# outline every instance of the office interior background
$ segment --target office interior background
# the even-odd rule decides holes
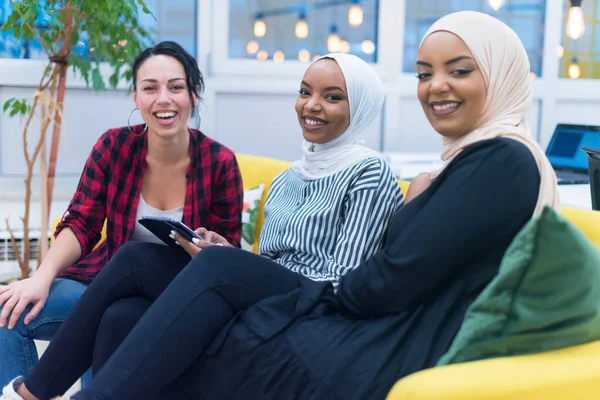
[[[441,148],[441,139],[428,124],[416,97],[415,61],[419,42],[429,26],[439,17],[458,10],[477,10],[496,16],[514,29],[525,45],[531,62],[534,102],[527,119],[537,140],[545,148],[557,123],[600,124],[600,0],[207,0],[146,0],[155,17],[141,15],[144,25],[154,30],[155,41],[176,40],[197,58],[206,83],[201,110],[203,132],[231,148],[236,152],[292,160],[300,156],[301,132],[293,108],[302,75],[310,60],[329,51],[350,52],[371,63],[383,80],[386,92],[384,111],[366,135],[368,145],[376,150],[400,152],[438,152]],[[76,187],[84,163],[97,138],[109,128],[124,126],[134,105],[129,92],[130,82],[123,82],[116,91],[93,92],[78,76],[70,75],[68,81],[51,219],[62,215]],[[18,228],[23,210],[25,162],[22,151],[22,120],[0,113],[0,263],[10,251],[6,238],[5,217]],[[0,32],[0,105],[12,97],[31,98],[45,65],[39,42],[14,39],[11,31]],[[39,185],[35,182],[30,225],[33,230],[40,227],[38,199]],[[10,12],[10,1],[0,0],[0,25]],[[93,51],[81,37],[76,50],[93,58]],[[30,132],[39,131],[34,119]]]

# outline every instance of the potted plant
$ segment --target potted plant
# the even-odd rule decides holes
[[[23,253],[19,252],[13,231],[6,217],[6,224],[21,272],[21,279],[30,276],[29,222],[33,172],[36,162],[40,161],[40,191],[42,220],[39,262],[47,249],[48,237],[48,216],[52,200],[56,164],[62,121],[67,74],[69,68],[82,77],[88,86],[96,90],[104,90],[108,87],[116,88],[121,79],[130,81],[132,74],[131,66],[135,56],[151,42],[150,32],[138,23],[139,12],[152,14],[143,0],[47,0],[43,2],[36,0],[10,1],[13,10],[1,28],[5,31],[12,30],[15,38],[28,41],[36,40],[47,55],[47,63],[32,99],[21,99],[11,98],[4,103],[3,110],[13,117],[19,116],[24,117],[23,136],[23,149],[27,167],[25,182],[25,212],[21,218],[23,225]],[[40,134],[32,151],[28,150],[29,127],[33,118],[40,118]],[[52,132],[49,159],[46,163],[46,133],[51,126]]]

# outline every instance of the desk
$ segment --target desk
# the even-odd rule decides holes
[[[385,152],[383,154],[388,161],[392,170],[398,179],[410,180],[411,178],[424,171],[432,171],[436,170],[442,166],[439,153],[431,153],[433,152],[421,153]],[[559,189],[561,205],[588,209],[592,209],[590,186],[589,184],[582,184],[578,185],[559,185]]]
[[[576,185],[559,185],[560,201],[562,205],[583,208],[588,209],[592,209],[591,195],[590,186],[589,184],[580,184]]]

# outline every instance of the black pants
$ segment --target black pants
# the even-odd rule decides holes
[[[158,397],[201,355],[218,332],[239,312],[265,298],[290,292],[300,286],[300,276],[267,259],[238,249],[215,247],[204,250],[188,263],[189,258],[182,250],[146,243],[132,242],[121,247],[83,295],[26,381],[27,388],[38,398],[44,399],[63,394],[91,364],[97,331],[107,309],[120,300],[133,297],[142,297],[154,302],[117,350],[95,374],[91,384],[77,395],[76,399],[149,399]]]
[[[143,297],[130,297],[117,301],[108,307],[104,313],[97,331],[93,355],[92,369],[95,375],[107,362],[152,304],[152,301]]]

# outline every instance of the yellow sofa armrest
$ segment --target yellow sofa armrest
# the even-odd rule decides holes
[[[458,364],[425,370],[411,375],[397,382],[389,394],[386,400],[446,400],[450,399],[463,400],[559,400],[571,399],[588,400],[600,398],[600,341],[564,349],[525,356],[506,357],[480,361]]]
[[[586,209],[564,206],[561,209],[561,214],[577,227],[590,241],[600,248],[600,212]]]
[[[55,239],[54,235],[57,227],[61,220],[62,220],[62,216],[54,219],[52,223],[51,238],[51,244],[53,244]],[[106,222],[105,220],[101,233],[101,237],[99,241],[94,248],[94,249],[106,239],[106,233],[107,225],[106,227]]]

